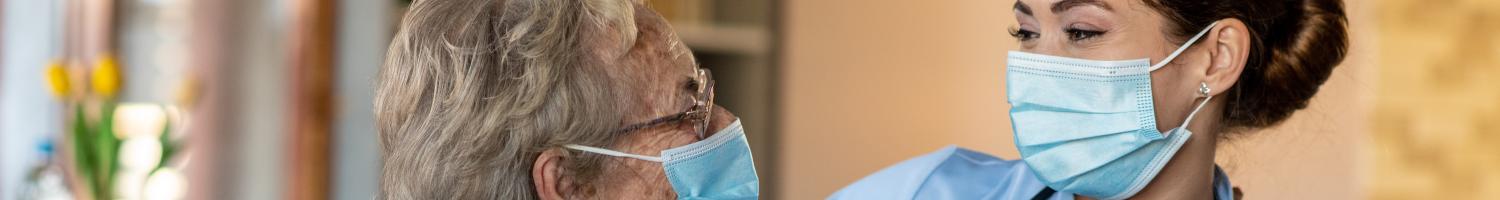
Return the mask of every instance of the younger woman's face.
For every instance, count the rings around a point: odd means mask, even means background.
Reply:
[[[1010,30],[1020,45],[1019,51],[1057,56],[1095,60],[1129,60],[1148,58],[1155,65],[1183,44],[1187,39],[1171,36],[1174,31],[1166,19],[1142,0],[1018,0],[1013,8],[1018,24]],[[1159,130],[1164,132],[1179,125],[1193,107],[1199,82],[1204,73],[1191,73],[1188,66],[1207,66],[1209,59],[1207,53],[1195,46],[1189,49],[1166,66],[1151,73],[1152,88]],[[1184,27],[1196,30],[1206,27]]]

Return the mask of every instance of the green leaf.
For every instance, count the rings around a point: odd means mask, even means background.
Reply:
[[[85,119],[84,107],[80,104],[74,104],[75,114],[73,122],[72,138],[73,142],[72,147],[75,160],[74,167],[85,185],[90,192],[90,194],[94,194],[98,187],[97,183],[94,177],[97,171],[95,153],[91,132],[86,120]]]
[[[160,169],[165,166],[172,159],[176,152],[178,147],[177,143],[171,140],[171,132],[173,123],[170,118],[164,121],[163,129],[158,138],[158,141],[161,146],[161,155],[158,163],[153,171]]]
[[[103,170],[100,184],[102,189],[99,195],[106,198],[112,199],[114,180],[119,168],[119,151],[122,141],[113,131],[114,114],[116,106],[114,102],[105,102],[103,106],[102,114],[99,126],[97,130],[100,141],[101,156],[103,159],[100,166]]]

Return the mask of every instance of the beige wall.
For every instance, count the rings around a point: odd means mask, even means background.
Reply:
[[[1375,169],[1370,193],[1379,199],[1500,199],[1500,144],[1500,87],[1500,39],[1495,38],[1500,29],[1500,1],[1482,0],[1427,1],[1421,0],[1386,0],[1380,2],[1379,28],[1380,56],[1377,61],[1384,66],[1379,73],[1377,106],[1373,113]]]
[[[1004,30],[1015,23],[1009,7],[1013,1],[977,0],[921,1],[897,0],[784,0],[785,44],[783,76],[781,153],[777,168],[781,179],[776,186],[780,199],[819,199],[862,177],[891,164],[953,144],[1012,159],[1019,158],[1012,143],[1003,90],[1004,53],[1016,45]],[[1287,125],[1221,146],[1220,163],[1227,167],[1234,182],[1252,199],[1347,199],[1361,197],[1360,175],[1368,169],[1356,168],[1370,156],[1357,153],[1367,141],[1364,112],[1369,106],[1372,77],[1369,62],[1352,61],[1342,66],[1308,110],[1300,112]],[[1372,55],[1357,48],[1351,60]],[[1355,18],[1356,36],[1367,29]],[[1363,4],[1354,3],[1350,10],[1367,10]]]

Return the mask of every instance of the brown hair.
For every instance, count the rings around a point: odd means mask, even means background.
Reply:
[[[1248,28],[1252,44],[1245,68],[1236,85],[1229,90],[1223,118],[1226,130],[1239,130],[1260,128],[1274,125],[1288,118],[1292,112],[1306,107],[1309,100],[1329,77],[1333,70],[1344,58],[1348,42],[1346,26],[1347,21],[1341,0],[1145,0],[1147,4],[1160,12],[1175,26],[1170,33],[1184,40],[1214,21],[1230,18],[1242,20]]]

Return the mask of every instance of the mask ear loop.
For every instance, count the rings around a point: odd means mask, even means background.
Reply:
[[[1147,70],[1154,71],[1163,67],[1194,44],[1211,30],[1215,27],[1218,22],[1216,20],[1206,28],[1202,30],[1176,50],[1167,57],[1160,62],[1152,66]]]
[[[606,155],[618,157],[622,157],[633,158],[647,161],[658,162],[658,163],[663,162],[663,158],[657,157],[647,156],[627,153],[606,149],[594,147],[579,145],[572,144],[564,145],[564,147],[567,148],[593,153],[596,153]]]
[[[1202,102],[1198,104],[1194,110],[1192,111],[1179,128],[1186,129],[1192,120],[1196,115],[1212,98],[1210,94],[1211,90],[1205,82],[1200,82],[1199,95],[1206,98]]]

